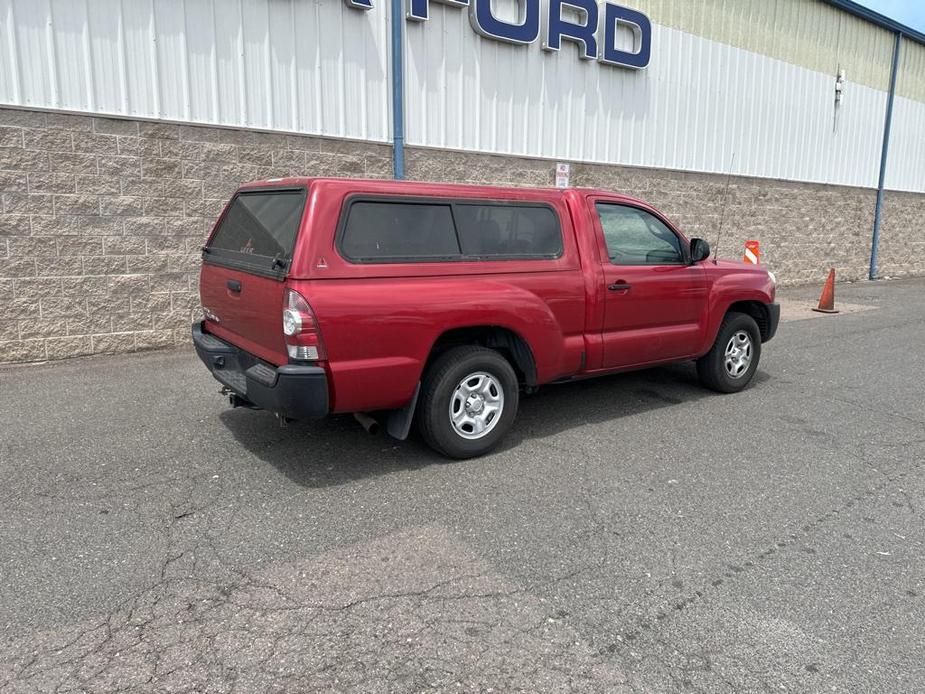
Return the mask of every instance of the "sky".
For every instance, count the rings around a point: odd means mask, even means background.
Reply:
[[[855,0],[860,4],[921,32],[925,34],[925,0]]]

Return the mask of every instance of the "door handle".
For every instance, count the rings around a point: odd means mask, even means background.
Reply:
[[[238,280],[231,280],[231,279],[226,282],[227,289],[235,293],[240,293],[242,288],[241,282]]]
[[[632,285],[623,281],[619,281],[615,283],[608,286],[609,291],[625,291],[630,290]]]

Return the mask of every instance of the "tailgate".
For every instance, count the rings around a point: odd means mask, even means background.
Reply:
[[[238,192],[226,208],[203,251],[203,266],[200,279],[200,295],[206,318],[206,329],[217,336],[262,359],[276,365],[288,363],[288,358],[282,330],[282,309],[285,279],[302,222],[306,193],[305,188],[265,188]]]

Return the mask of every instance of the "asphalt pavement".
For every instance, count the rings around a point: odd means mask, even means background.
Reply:
[[[839,285],[838,299],[860,308],[834,317],[807,313],[819,289],[784,292],[786,321],[765,349],[754,386],[739,395],[719,396],[701,389],[690,364],[547,388],[523,401],[514,433],[500,450],[479,460],[447,463],[414,438],[404,443],[368,435],[349,417],[283,428],[267,413],[228,409],[216,383],[190,350],[95,358],[0,369],[0,691],[450,692],[925,692],[925,280]]]

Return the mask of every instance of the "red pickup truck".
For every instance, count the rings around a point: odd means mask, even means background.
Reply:
[[[415,420],[426,442],[444,455],[462,459],[483,454],[497,444],[514,423],[520,394],[543,385],[694,359],[703,384],[720,392],[736,392],[747,386],[756,371],[763,343],[773,338],[779,319],[773,274],[760,267],[709,259],[709,245],[702,239],[688,240],[663,214],[639,200],[600,190],[518,188],[346,179],[286,178],[245,185],[230,199],[204,247],[200,289],[204,320],[192,326],[197,353],[235,405],[270,410],[284,421],[317,418],[333,413],[353,413],[370,428],[383,419],[391,435],[403,440]]]

